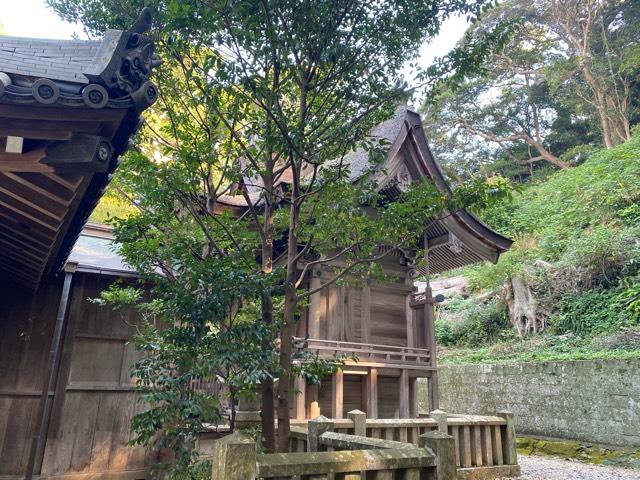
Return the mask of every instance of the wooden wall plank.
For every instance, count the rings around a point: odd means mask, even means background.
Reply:
[[[361,341],[364,343],[371,343],[371,293],[369,285],[365,285],[362,290],[361,303]]]
[[[100,396],[99,408],[96,414],[96,421],[91,451],[90,463],[88,469],[91,472],[100,472],[107,471],[109,467],[109,461],[112,450],[116,450],[115,440],[117,420],[121,413],[122,406],[120,401],[122,397],[119,392],[103,392]]]
[[[366,406],[364,405],[362,393],[363,393],[363,387],[365,376],[361,375],[354,375],[344,374],[344,406],[343,408],[345,416],[349,412],[355,409],[362,411],[366,411]]]
[[[77,426],[74,432],[75,437],[71,457],[70,471],[77,472],[82,472],[89,471],[90,467],[93,450],[94,438],[97,426],[98,414],[103,398],[102,392],[77,392],[81,408],[75,412],[70,412],[71,422]]]
[[[399,418],[399,377],[378,376],[378,398],[379,418]]]
[[[309,325],[308,329],[309,337],[317,339],[321,338],[320,335],[320,326],[322,314],[322,310],[324,310],[322,302],[323,298],[322,292],[318,292],[310,296],[309,305],[309,313],[308,318]],[[310,289],[313,290],[320,287],[321,283],[320,279],[312,273],[312,276],[310,282]]]

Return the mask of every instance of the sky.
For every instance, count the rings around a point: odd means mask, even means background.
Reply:
[[[80,38],[85,38],[81,27],[64,22],[46,6],[44,0],[0,0],[0,24],[2,28],[2,33],[7,35],[57,39],[67,39],[72,37],[75,32]],[[466,28],[466,21],[463,17],[448,19],[444,24],[440,35],[434,39],[431,43],[423,45],[420,52],[420,64],[427,67],[435,57],[445,55],[462,36]]]

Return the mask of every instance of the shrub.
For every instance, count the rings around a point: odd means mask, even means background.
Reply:
[[[566,295],[558,303],[558,312],[552,316],[549,322],[554,332],[558,334],[565,334],[570,333],[581,335],[603,332],[609,330],[619,322],[618,313],[612,306],[615,302],[615,295],[609,290],[598,289],[585,292],[575,295]]]
[[[625,279],[622,283],[619,294],[616,296],[616,300],[622,309],[624,314],[628,319],[628,324],[632,326],[640,325],[640,276]]]
[[[440,317],[435,321],[436,339],[439,345],[448,346],[478,346],[498,338],[503,331],[510,328],[506,313],[505,306],[496,299],[482,306],[474,303],[473,299],[465,300],[460,299],[440,308]]]
[[[637,277],[633,279],[628,279],[616,289],[610,289],[600,288],[582,292],[576,295],[565,295],[558,304],[558,311],[550,320],[554,332],[562,334],[569,333],[580,335],[586,335],[608,333],[634,327],[640,326],[640,284]]]
[[[435,332],[437,343],[438,345],[447,346],[454,346],[456,343],[456,338],[453,327],[453,323],[449,320],[444,318],[440,318],[435,321]]]

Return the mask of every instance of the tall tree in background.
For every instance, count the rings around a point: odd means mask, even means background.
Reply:
[[[640,25],[640,3],[634,0],[576,0],[562,1],[552,0],[541,5],[541,21],[545,23],[565,51],[564,58],[553,66],[556,82],[563,82],[562,88],[568,88],[577,95],[582,103],[597,116],[604,145],[609,148],[630,139],[631,92],[640,70],[640,44],[637,38],[637,29]]]
[[[508,19],[520,19],[521,27],[504,49],[491,57],[482,72],[454,91],[444,89],[438,92],[436,104],[425,106],[432,136],[442,139],[448,150],[441,152],[453,168],[459,171],[484,169],[501,171],[515,177],[521,176],[535,164],[566,168],[582,160],[587,144],[598,143],[599,136],[605,146],[610,147],[628,139],[635,108],[632,92],[638,88],[637,78],[640,71],[640,44],[632,34],[640,25],[637,1],[544,1],[532,3],[517,0],[501,4],[470,28],[466,35],[470,38]]]
[[[444,143],[454,147],[443,154],[451,162],[464,158],[459,168],[465,169],[464,163],[489,164],[498,156],[506,157],[511,163],[525,168],[537,162],[549,164],[558,168],[567,168],[570,164],[562,158],[548,139],[555,121],[561,113],[562,107],[553,99],[544,77],[544,68],[553,58],[553,41],[548,38],[543,28],[528,19],[536,16],[532,5],[517,5],[511,2],[494,8],[482,21],[471,27],[467,33],[467,39],[483,33],[505,19],[520,19],[521,26],[503,49],[490,57],[483,71],[456,90],[444,89],[435,96],[435,103],[426,106],[428,121],[433,134],[448,139]]]
[[[141,209],[141,214],[118,222],[118,239],[133,249],[134,265],[155,276],[157,252],[188,251],[195,272],[201,256],[208,270],[221,261],[230,282],[245,282],[256,287],[234,296],[227,310],[232,317],[248,302],[259,307],[261,323],[279,332],[278,364],[262,381],[263,435],[267,449],[287,450],[289,442],[289,406],[292,378],[292,337],[297,307],[311,292],[300,292],[307,270],[299,271],[298,262],[305,258],[316,267],[340,255],[346,266],[335,273],[334,283],[353,273],[363,274],[389,252],[412,244],[426,226],[426,221],[447,206],[486,202],[500,190],[479,184],[446,201],[428,184],[414,186],[398,203],[383,205],[371,183],[352,184],[349,169],[342,161],[346,153],[361,145],[375,154],[378,147],[367,140],[367,131],[391,115],[397,102],[410,94],[398,72],[416,55],[422,42],[437,33],[443,20],[456,13],[478,15],[485,2],[396,0],[377,2],[318,0],[309,3],[293,0],[176,2],[146,2],[157,12],[160,53],[167,63],[159,82],[162,97],[156,109],[158,128],[151,124],[147,133],[164,158],[154,160],[152,147],[129,164],[128,190]],[[108,1],[52,0],[48,1],[65,19],[83,22],[92,32],[119,26],[135,16],[139,5]],[[233,208],[221,208],[221,201],[232,193],[242,197],[247,213],[233,216]],[[498,30],[476,45],[477,52],[485,52],[505,37]],[[273,377],[279,378],[277,395],[278,445],[274,441]],[[195,273],[191,287],[212,297],[217,284],[199,284]],[[279,268],[274,268],[275,242],[286,243]],[[376,219],[361,208],[363,204],[380,207]],[[184,264],[166,254],[163,259],[179,269]],[[262,344],[265,351],[274,351],[273,337]],[[238,263],[240,275],[233,280],[233,264]],[[382,254],[377,247],[393,246]],[[450,65],[452,71],[459,65],[454,59]]]

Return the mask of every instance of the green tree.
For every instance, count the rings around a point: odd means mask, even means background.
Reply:
[[[637,39],[637,30],[640,25],[639,3],[635,0],[614,0],[562,1],[552,0],[543,4],[539,14],[539,20],[548,30],[551,36],[563,50],[563,54],[549,68],[548,77],[555,86],[573,94],[586,112],[590,112],[598,122],[603,143],[608,149],[630,139],[632,111],[631,93],[637,86],[640,69],[640,44]]]
[[[518,19],[520,27],[505,47],[491,56],[483,69],[457,89],[440,89],[434,96],[436,101],[423,106],[427,114],[430,136],[439,140],[438,153],[446,159],[453,174],[462,175],[471,171],[497,171],[513,178],[527,178],[537,168],[545,166],[562,169],[581,163],[600,141],[608,148],[629,138],[630,127],[638,112],[633,93],[638,90],[639,44],[633,33],[638,28],[638,4],[634,1],[582,1],[532,3],[519,0],[512,0],[496,7],[468,30],[466,38],[473,38],[507,19]]]
[[[557,56],[557,43],[548,33],[546,27],[537,21],[537,13],[535,4],[513,1],[497,6],[467,32],[467,38],[473,38],[507,19],[519,20],[519,27],[504,48],[490,56],[482,71],[456,89],[442,89],[434,95],[435,101],[425,105],[424,110],[428,117],[429,128],[432,135],[443,140],[438,151],[459,174],[471,170],[501,170],[513,178],[531,171],[534,165],[540,163],[563,169],[571,165],[570,160],[563,158],[562,153],[585,138],[577,136],[560,140],[556,134],[558,127],[576,130],[580,128],[579,122],[554,94],[546,78],[546,68]],[[506,169],[500,165],[511,163]]]
[[[264,364],[271,374],[262,379],[263,435],[267,449],[275,449],[273,377],[277,377],[278,450],[285,451],[289,443],[289,403],[292,375],[292,334],[298,308],[312,292],[302,289],[308,269],[297,268],[301,259],[316,267],[340,256],[345,266],[335,272],[333,283],[375,269],[376,262],[398,248],[413,247],[430,219],[446,207],[454,209],[472,202],[480,206],[504,191],[502,183],[487,185],[477,182],[447,200],[428,183],[412,186],[397,202],[387,203],[370,180],[353,183],[344,155],[362,145],[376,158],[381,148],[366,138],[371,127],[391,115],[397,102],[411,93],[397,73],[416,55],[421,42],[437,33],[442,20],[455,13],[478,14],[485,2],[392,0],[380,2],[328,1],[302,2],[295,0],[229,2],[212,0],[200,3],[171,1],[151,3],[158,16],[158,48],[166,63],[159,81],[161,94],[156,121],[149,125],[147,155],[137,155],[125,167],[128,193],[139,207],[141,214],[118,222],[118,234],[126,257],[153,277],[159,269],[178,286],[176,302],[202,290],[203,302],[227,282],[231,292],[218,314],[218,323],[225,326],[231,313],[259,305],[262,326],[279,335],[278,365]],[[129,23],[138,5],[118,2],[49,0],[64,18],[80,21],[93,31]],[[499,32],[476,44],[476,61],[502,36]],[[459,76],[465,64],[455,56],[445,70]],[[274,353],[274,336],[261,339],[264,353]],[[211,269],[221,269],[224,275],[214,281],[208,277]],[[183,270],[188,264],[194,275],[183,281]],[[190,324],[189,308],[178,312]],[[243,209],[229,206],[242,197]],[[274,267],[274,255],[281,255],[278,269]],[[392,246],[381,253],[380,246]]]

